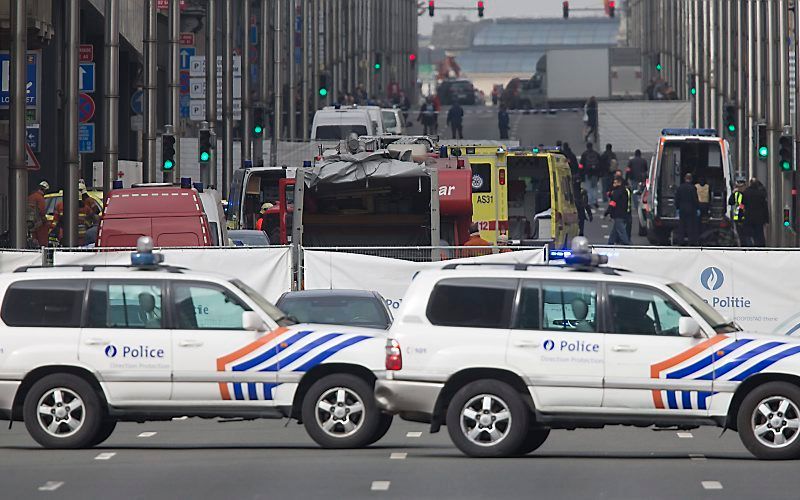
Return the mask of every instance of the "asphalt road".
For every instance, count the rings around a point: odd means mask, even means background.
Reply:
[[[445,431],[431,436],[423,425],[397,421],[384,439],[366,450],[319,450],[307,436],[301,426],[279,421],[262,421],[221,423],[196,419],[144,424],[121,424],[106,443],[95,449],[71,451],[42,450],[28,437],[22,424],[0,431],[0,477],[3,499],[41,498],[76,499],[104,498],[135,499],[219,498],[254,499],[356,498],[447,499],[525,498],[548,499],[740,499],[797,498],[800,485],[796,462],[763,462],[753,459],[742,446],[736,433],[707,428],[684,432],[614,427],[599,430],[553,431],[543,447],[526,457],[514,459],[469,459],[452,446]]]

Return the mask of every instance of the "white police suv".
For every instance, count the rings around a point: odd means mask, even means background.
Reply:
[[[362,447],[380,439],[391,425],[391,416],[377,410],[373,397],[374,369],[382,368],[386,330],[293,323],[259,294],[240,281],[195,273],[181,268],[158,265],[161,255],[151,253],[152,241],[140,241],[140,252],[133,254],[133,266],[86,266],[55,268],[21,268],[0,278],[0,419],[23,420],[31,436],[45,448],[76,448],[97,445],[112,433],[118,421],[167,420],[177,416],[271,418],[291,417],[303,422],[310,436],[323,447]]]
[[[707,424],[737,430],[745,446],[757,457],[771,460],[800,457],[800,342],[794,338],[745,334],[682,284],[599,265],[603,256],[591,255],[585,240],[575,243],[565,265],[450,265],[416,275],[390,330],[386,348],[386,371],[380,373],[375,389],[379,407],[408,419],[429,422],[434,433],[444,424],[457,447],[467,455],[489,457],[531,453],[545,441],[551,429],[570,429],[622,425],[691,428]]]

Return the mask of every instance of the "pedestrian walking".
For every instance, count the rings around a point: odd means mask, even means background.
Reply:
[[[582,182],[583,180],[579,167],[579,163],[577,158],[575,154],[571,149],[569,143],[564,142],[562,146],[562,150],[568,162],[573,179]]]
[[[596,97],[592,96],[586,103],[584,109],[584,120],[585,128],[584,141],[588,143],[590,138],[593,138],[593,142],[598,142],[598,107]]]
[[[586,180],[586,190],[588,194],[589,202],[598,208],[601,195],[598,191],[598,181],[600,157],[598,153],[594,150],[592,142],[588,142],[585,150],[580,159],[579,168]]]
[[[621,178],[615,178],[612,185],[611,198],[605,212],[604,217],[611,217],[613,220],[613,227],[608,242],[609,245],[630,245],[630,239],[627,233],[626,227],[628,199],[628,195]]]
[[[734,190],[729,198],[728,203],[732,208],[732,212],[731,216],[739,239],[739,244],[744,247],[753,245],[750,236],[747,232],[747,228],[744,223],[746,215],[744,209],[744,205],[743,200],[746,187],[746,181],[744,177],[740,176],[735,179]]]
[[[500,139],[509,139],[510,117],[505,104],[501,104],[498,113],[498,124],[500,135]]]
[[[591,223],[593,220],[593,214],[588,199],[587,191],[581,186],[581,182],[576,177],[573,182],[574,184],[574,189],[576,197],[576,208],[578,212],[579,230],[579,235],[584,236],[585,221],[588,219]]]
[[[50,229],[46,219],[46,205],[44,196],[50,188],[49,183],[43,180],[37,185],[35,190],[28,195],[27,202],[27,211],[26,213],[27,225],[31,238],[36,245],[40,247],[48,246]]]
[[[602,182],[602,187],[604,195],[604,201],[607,201],[606,193],[608,193],[611,189],[613,175],[618,166],[617,157],[614,152],[611,144],[606,144],[605,151],[600,155],[599,168],[599,176]]]
[[[417,120],[423,125],[423,135],[434,135],[436,132],[436,112],[434,106],[430,97],[429,97],[421,107]]]
[[[451,128],[453,139],[463,139],[463,121],[464,111],[460,104],[456,101],[451,107],[447,115],[447,125]]]
[[[626,179],[634,189],[641,190],[639,184],[644,182],[647,176],[648,168],[647,161],[642,156],[642,151],[637,149],[634,153],[634,157],[629,159],[626,169]]]
[[[769,223],[769,210],[766,190],[763,185],[756,177],[750,179],[749,185],[745,190],[743,194],[742,201],[744,207],[746,231],[753,247],[766,247],[766,242],[764,230],[764,226]]]
[[[693,179],[692,174],[687,173],[684,178],[684,182],[678,187],[675,197],[675,202],[678,212],[678,226],[674,243],[683,246],[688,238],[688,246],[696,246],[698,242],[697,222],[699,217],[699,204],[697,191],[693,183]]]

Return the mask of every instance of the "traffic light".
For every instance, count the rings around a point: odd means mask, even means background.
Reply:
[[[656,56],[656,64],[655,69],[659,72],[661,72],[663,68],[663,67],[661,63],[661,56],[662,55],[658,54]]]
[[[380,53],[376,53],[375,56],[374,69],[376,72],[381,70],[382,66],[382,54]]]
[[[199,162],[206,162],[210,161],[211,157],[212,143],[212,134],[210,130],[199,130]]]
[[[259,139],[263,137],[266,124],[265,121],[266,115],[264,106],[256,106],[253,111],[253,116],[252,137],[255,139]]]
[[[171,171],[174,169],[176,162],[176,152],[175,148],[176,140],[174,135],[170,134],[164,134],[162,137],[162,171]]]
[[[757,150],[758,158],[762,160],[766,160],[769,155],[769,147],[767,143],[767,126],[763,123],[759,123],[757,126]]]
[[[328,87],[328,77],[327,73],[321,73],[319,76],[319,88],[318,92],[321,97],[327,97],[329,92]]]
[[[736,134],[737,127],[736,122],[737,109],[735,105],[727,104],[724,108],[724,120],[725,128],[728,134],[732,136]]]
[[[483,18],[484,16],[484,1],[480,0],[477,3],[478,16],[479,18]]]
[[[689,94],[690,96],[694,97],[697,95],[696,76],[695,74],[690,74],[688,78]]]
[[[611,19],[615,17],[615,2],[614,0],[610,0],[608,3],[608,15]]]
[[[435,8],[435,4],[434,0],[429,0],[428,5],[428,12],[430,17],[433,17],[434,15]]]
[[[791,227],[791,211],[789,207],[785,206],[783,210],[783,226],[787,229]]]
[[[779,137],[778,165],[781,171],[785,172],[789,172],[793,170],[793,151],[792,153],[793,140],[792,136],[784,133]]]
[[[415,67],[417,58],[416,54],[412,53],[407,57],[412,68]]]
[[[569,16],[569,2],[568,0],[564,0],[562,3],[563,18],[568,20]]]

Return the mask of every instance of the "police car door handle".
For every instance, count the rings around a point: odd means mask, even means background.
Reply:
[[[104,339],[96,338],[86,339],[85,344],[91,346],[102,346],[109,345],[111,341]]]
[[[179,346],[184,347],[199,347],[203,345],[203,341],[191,340],[181,340],[183,341],[179,341]]]
[[[525,348],[537,348],[541,345],[540,344],[539,342],[529,341],[518,341],[514,343],[515,348],[516,347]]]
[[[638,350],[635,346],[627,345],[616,345],[612,347],[612,351],[615,352],[634,352]]]

